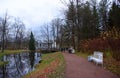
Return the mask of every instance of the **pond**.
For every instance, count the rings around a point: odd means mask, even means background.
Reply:
[[[4,61],[8,61],[8,64],[4,66],[1,66],[0,69],[0,78],[21,78],[25,75],[34,70],[35,70],[35,65],[39,63],[40,63],[41,59],[41,54],[36,52],[28,52],[24,53],[14,54],[9,55],[5,55],[3,58]]]

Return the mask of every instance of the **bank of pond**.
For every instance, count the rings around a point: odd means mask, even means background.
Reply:
[[[20,52],[16,53],[12,52],[14,53],[10,53],[2,54],[0,56],[0,78],[39,78],[37,77],[42,78],[47,76],[47,78],[51,78],[61,76],[61,78],[65,77],[64,76],[65,63],[62,53],[60,52],[44,53],[46,54],[39,52]]]
[[[25,75],[34,70],[35,70],[35,65],[39,63],[40,63],[41,59],[41,53],[35,52],[23,52],[15,54],[10,54],[4,55],[0,57],[1,62],[0,71],[0,78],[20,78]]]

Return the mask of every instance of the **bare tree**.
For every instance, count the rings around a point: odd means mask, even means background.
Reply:
[[[2,37],[1,35],[2,43],[2,52],[4,52],[5,46],[5,41],[7,40],[7,36],[9,31],[8,27],[9,25],[9,18],[10,18],[7,13],[6,13],[4,17],[2,18],[1,23],[1,31]]]
[[[101,27],[103,31],[107,31],[108,29],[108,17],[109,7],[111,3],[110,0],[100,0],[99,5],[99,11],[100,21]]]
[[[2,38],[2,18],[0,16],[0,48],[1,50],[1,46]]]
[[[24,24],[19,18],[15,18],[14,22],[12,26],[13,32],[15,39],[15,41],[16,45],[15,44],[16,49],[21,49],[22,47],[22,40],[24,36],[25,29],[25,25]]]
[[[53,43],[53,47],[55,50],[56,46],[56,40],[55,42],[56,38],[56,31],[55,20],[52,20],[51,23],[52,31]]]
[[[48,44],[47,45],[48,50],[50,50],[51,45],[50,44],[52,43],[51,34],[50,26],[48,25],[43,25],[45,26],[41,27],[41,31],[42,37],[44,42]]]
[[[61,38],[61,31],[60,33],[61,29],[62,23],[63,20],[59,18],[55,18],[57,19],[54,19],[51,21],[52,33],[54,45],[54,47],[59,49],[60,48],[60,44],[61,40],[60,42]]]
[[[7,11],[4,16],[0,19],[0,27],[1,31],[0,29],[1,33],[0,31],[1,35],[1,38],[2,46],[1,50],[2,48],[1,52],[3,53],[5,48],[5,42],[7,41],[7,37],[9,30],[8,28],[9,24],[9,18],[10,18],[7,13]],[[3,64],[2,68],[3,72],[3,78],[7,78],[5,77],[6,75],[6,68]],[[4,61],[4,57],[3,56],[2,61]]]

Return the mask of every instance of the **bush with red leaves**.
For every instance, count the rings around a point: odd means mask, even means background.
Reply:
[[[85,40],[81,42],[81,45],[80,45],[83,51],[85,52],[86,51],[91,54],[92,53],[94,52],[92,51],[104,51],[110,48],[108,41],[108,40],[100,38],[97,38],[92,40],[88,39],[90,40]]]
[[[118,39],[111,39],[107,40],[109,41],[110,48],[111,46],[112,54],[113,58],[114,58],[118,61],[120,61],[120,38]]]
[[[104,52],[109,49],[109,50],[113,50],[111,51],[112,53],[113,58],[119,61],[120,61],[120,37],[119,39],[109,38],[104,39],[102,38],[97,38],[92,40],[88,39],[90,40],[85,40],[81,41],[80,45],[82,52],[87,52],[85,53],[93,54],[94,51],[100,51]]]

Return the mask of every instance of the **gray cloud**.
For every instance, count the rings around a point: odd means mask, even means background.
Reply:
[[[20,17],[24,22],[25,23],[27,28],[32,28],[33,26],[35,27],[50,21],[52,19],[58,16],[59,18],[60,14],[59,12],[61,9],[62,8],[66,7],[59,1],[61,0],[0,0],[0,16],[2,16],[6,11],[7,9],[8,14],[16,17]]]

